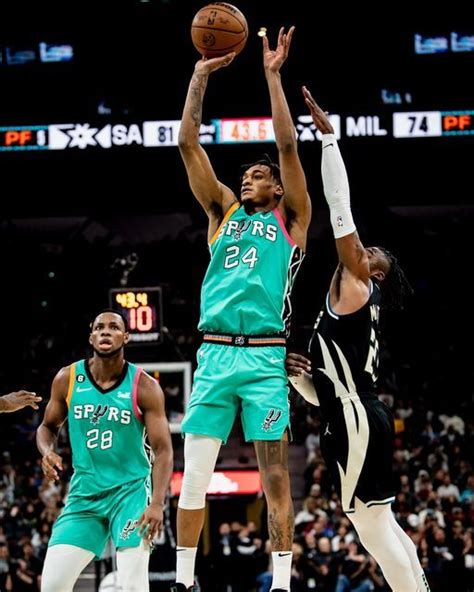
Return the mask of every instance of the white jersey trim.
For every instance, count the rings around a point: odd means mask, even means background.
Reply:
[[[332,317],[337,320],[339,320],[339,315],[336,314],[332,309],[330,303],[330,294],[328,291],[326,299],[326,306],[328,314]]]
[[[395,496],[390,497],[383,500],[373,500],[365,503],[366,506],[369,507],[377,505],[384,505],[393,503],[395,500]]]

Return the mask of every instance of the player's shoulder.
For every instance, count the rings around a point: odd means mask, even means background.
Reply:
[[[83,360],[80,360],[72,362],[68,365],[64,366],[56,373],[55,378],[59,379],[63,379],[65,378],[69,379],[73,374],[77,373],[79,364],[80,364],[84,361]]]
[[[140,375],[138,381],[138,387],[139,391],[156,391],[157,388],[161,390],[161,388],[158,381],[144,370],[137,367],[137,371],[139,371]]]
[[[55,380],[62,380],[66,379],[68,380],[75,365],[76,364],[72,363],[68,365],[63,367],[57,372],[55,376]]]
[[[75,364],[70,364],[70,365],[62,367],[56,374],[53,379],[52,386],[52,392],[56,393],[61,396],[65,397],[69,390],[69,384],[71,380],[71,374]]]
[[[143,370],[139,376],[137,388],[137,397],[140,407],[144,410],[158,409],[164,402],[164,393],[158,381]]]

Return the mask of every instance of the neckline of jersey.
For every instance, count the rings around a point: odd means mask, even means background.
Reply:
[[[98,384],[95,380],[90,369],[89,364],[89,359],[85,359],[84,363],[85,371],[89,380],[96,389],[102,394],[106,394],[114,390],[120,386],[124,380],[127,374],[128,370],[128,363],[126,359],[121,373],[117,381],[111,386],[105,389]]]

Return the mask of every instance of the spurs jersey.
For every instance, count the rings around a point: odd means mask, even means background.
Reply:
[[[309,347],[312,364],[313,380],[322,411],[334,401],[347,394],[371,395],[375,394],[379,358],[378,327],[380,300],[380,289],[371,282],[371,293],[368,301],[362,308],[351,314],[340,315],[332,311],[328,292],[325,304],[316,321]]]
[[[139,378],[142,370],[133,364],[126,362],[121,375],[116,384],[106,389],[101,388],[94,380],[87,360],[82,360],[70,365],[69,393],[67,397],[69,430],[73,460],[74,472],[71,482],[71,493],[81,496],[95,495],[122,485],[148,476],[151,470],[150,463],[144,447],[145,427],[137,402]]]
[[[273,334],[288,331],[291,312],[290,296],[295,278],[303,258],[303,253],[288,234],[278,208],[271,211],[261,211],[249,216],[237,202],[229,210],[209,245],[211,259],[203,282],[201,296],[201,314],[199,329],[206,332],[211,332],[247,335]]]

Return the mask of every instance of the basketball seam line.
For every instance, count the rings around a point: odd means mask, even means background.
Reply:
[[[205,29],[217,32],[222,32],[236,34],[240,34],[246,31],[243,27],[242,30],[238,31],[234,31],[223,29],[218,29],[208,26],[193,25],[192,29]]]
[[[224,48],[214,48],[206,46],[201,45],[197,42],[195,42],[195,45],[200,48],[212,52],[212,51],[219,52],[226,50],[230,50],[234,47],[240,44],[243,40],[238,41],[238,42]],[[220,56],[215,56],[218,57]]]

